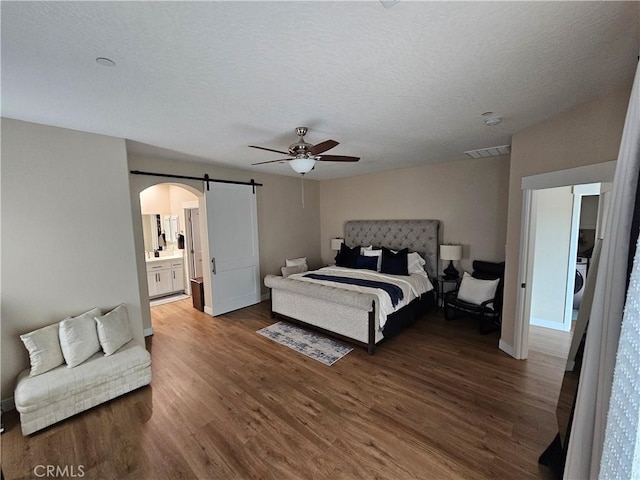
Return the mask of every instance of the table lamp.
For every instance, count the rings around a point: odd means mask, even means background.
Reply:
[[[457,261],[461,260],[462,256],[462,245],[440,245],[440,258],[443,260],[449,260],[449,264],[443,271],[446,280],[453,280],[459,278],[459,273],[457,269],[453,266],[453,261]]]

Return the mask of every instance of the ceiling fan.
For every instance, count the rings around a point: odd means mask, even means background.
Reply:
[[[288,161],[293,170],[303,175],[314,169],[316,161],[359,162],[359,157],[336,155],[324,155],[323,153],[338,145],[339,142],[332,140],[327,140],[315,145],[305,142],[304,137],[308,130],[308,127],[296,127],[296,134],[300,137],[298,141],[290,145],[287,152],[264,147],[250,145],[249,147],[268,151],[288,155],[292,158],[281,159],[254,163],[253,165]]]

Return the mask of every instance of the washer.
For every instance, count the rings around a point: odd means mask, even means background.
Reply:
[[[585,287],[586,280],[587,274],[588,258],[584,257],[578,257],[576,264],[576,270],[574,287],[573,308],[575,309],[579,309],[582,299]]]

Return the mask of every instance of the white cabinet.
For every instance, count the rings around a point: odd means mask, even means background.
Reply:
[[[164,259],[160,258],[151,260],[147,262],[147,274],[149,294],[150,298],[161,296],[177,292],[184,292],[184,267],[182,258]]]
[[[171,269],[166,269],[147,273],[149,292],[149,296],[152,297],[164,295],[173,291],[172,286]]]
[[[158,272],[147,272],[148,289],[150,298],[160,295]]]
[[[171,279],[172,283],[172,287],[173,291],[184,291],[185,287],[184,272],[183,262],[182,259],[178,261],[172,261],[171,269],[172,277]]]

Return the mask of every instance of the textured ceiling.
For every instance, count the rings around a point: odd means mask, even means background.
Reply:
[[[126,138],[130,153],[184,159],[196,157],[208,162],[278,174],[296,175],[286,164],[275,163],[251,168],[250,163],[280,158],[278,154],[247,148],[253,144],[283,150],[296,139],[295,126],[309,126],[307,141],[314,144],[330,138],[341,142],[329,154],[361,156],[359,164],[320,163],[307,177],[317,179],[341,177],[431,163],[464,159],[463,151],[510,143],[511,134],[567,109],[632,83],[640,42],[640,4],[633,2],[397,2],[390,8],[370,2],[1,2],[2,116]],[[499,112],[504,122],[491,128],[483,125],[482,112]],[[108,57],[117,63],[112,69],[96,64],[95,57]]]

